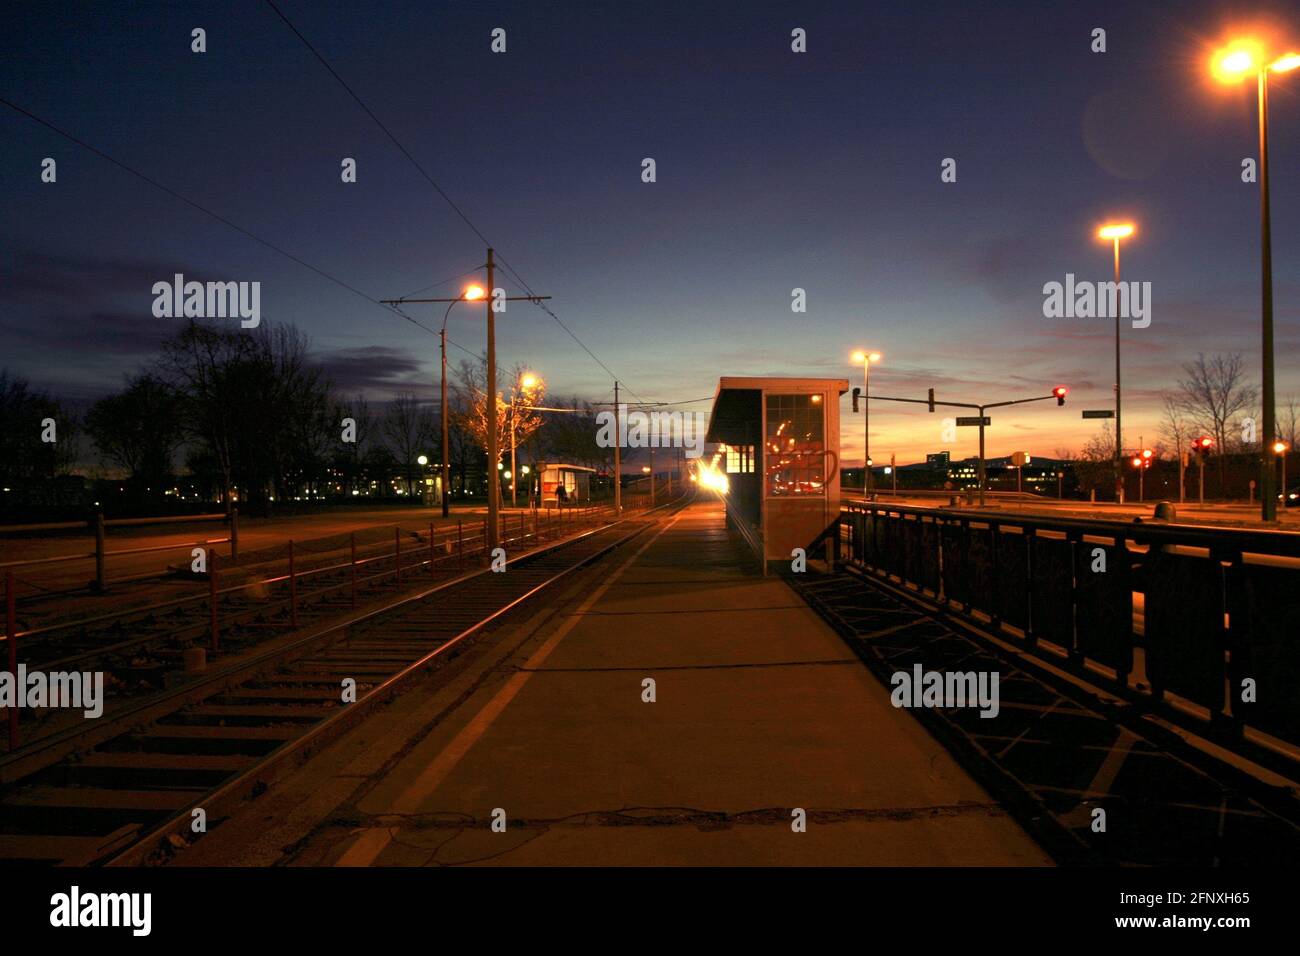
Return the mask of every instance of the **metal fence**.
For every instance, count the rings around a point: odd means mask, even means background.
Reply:
[[[1240,740],[1248,727],[1278,739],[1272,742],[1251,733],[1251,741],[1295,761],[1297,755],[1285,743],[1300,743],[1300,534],[1186,526],[1139,520],[1130,523],[908,507],[870,501],[844,505],[838,530],[839,558],[920,594],[1005,639],[1050,652],[1058,662],[1127,699],[1155,707],[1216,736]]]

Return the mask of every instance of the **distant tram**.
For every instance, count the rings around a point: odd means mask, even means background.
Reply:
[[[543,463],[538,466],[540,478],[538,493],[540,497],[540,506],[544,508],[555,507],[557,503],[568,504],[591,501],[590,481],[596,469],[578,465],[558,463]]]

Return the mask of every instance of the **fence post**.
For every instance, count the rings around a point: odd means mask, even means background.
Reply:
[[[463,526],[463,520],[458,518],[457,525],[457,538],[458,566],[463,569],[464,565],[464,549]]]
[[[434,524],[431,520],[429,527],[430,538],[429,551],[430,576],[435,577],[435,529]]]
[[[288,543],[288,559],[290,594],[291,626],[296,629],[298,625],[298,608],[294,551],[294,545],[291,538]]]
[[[354,609],[356,605],[356,549],[355,532],[350,532],[350,595],[351,605]]]
[[[238,563],[238,508],[231,509],[230,520],[230,536],[231,556],[232,563]]]
[[[102,593],[106,588],[105,551],[105,523],[103,513],[97,511],[95,521],[95,533],[96,541],[95,552],[96,574],[96,589]]]
[[[395,534],[395,557],[396,579],[396,585],[400,588],[401,582],[401,563],[400,540],[400,526],[395,526],[394,532]]]
[[[209,551],[208,558],[209,590],[210,642],[210,650],[215,654],[219,647],[218,598],[218,579],[217,558],[216,554]]]
[[[13,571],[8,571],[5,577],[5,622],[7,641],[7,668],[11,674],[15,685],[15,701],[8,709],[9,750],[13,752],[19,745],[19,696],[25,692],[25,688],[18,688],[16,608],[15,583]]]

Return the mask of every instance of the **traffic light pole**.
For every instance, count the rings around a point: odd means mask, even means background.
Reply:
[[[1056,398],[1059,405],[1064,405],[1065,386],[1060,386],[1049,395],[984,404],[941,401],[934,399],[932,390],[926,399],[880,396],[873,396],[878,400],[920,404],[927,404],[932,412],[936,405],[960,408],[972,408],[978,410],[979,426],[979,454],[978,465],[979,503],[982,508],[985,504],[986,478],[985,455],[985,410]]]

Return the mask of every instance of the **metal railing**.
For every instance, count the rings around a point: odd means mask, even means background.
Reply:
[[[1259,530],[1218,529],[1140,520],[1124,522],[911,507],[878,502],[849,502],[843,506],[837,531],[838,558],[956,612],[1002,639],[1048,651],[1057,663],[1131,701],[1156,709],[1216,738],[1249,742],[1294,762],[1300,742],[1300,638],[1300,534]]]
[[[230,544],[232,558],[238,560],[238,510],[232,510],[230,514],[214,514],[122,519],[105,519],[101,512],[88,522],[66,522],[0,526],[0,535],[88,529],[96,535],[94,551],[12,561],[0,562],[0,571],[62,563],[93,560],[95,567],[95,577],[91,585],[102,592],[108,586],[108,559],[155,552],[188,550],[198,546],[206,547],[213,544]],[[108,551],[106,545],[106,529],[110,527],[134,527],[199,522],[218,521],[228,524],[230,531],[227,537],[190,542]],[[146,578],[153,575],[144,575],[118,581]]]
[[[213,653],[220,651],[223,630],[238,624],[250,626],[244,618],[261,615],[278,606],[287,612],[286,618],[259,626],[295,630],[299,625],[299,610],[305,600],[320,601],[337,596],[356,609],[359,588],[388,581],[398,589],[423,586],[427,575],[435,577],[450,565],[459,572],[493,557],[487,553],[487,518],[438,527],[432,522],[416,532],[391,524],[354,531],[313,542],[289,541],[259,554],[265,563],[277,565],[276,571],[246,574],[234,584],[222,580],[237,568],[227,566],[215,551],[207,552],[204,593],[25,630],[17,628],[16,578],[12,569],[3,572],[4,627],[0,634],[5,669],[16,676],[19,648],[33,639],[53,639],[76,628],[142,614],[189,607],[206,615],[206,650]],[[612,507],[570,505],[547,512],[534,510],[502,513],[500,546],[509,551],[532,548],[546,541],[563,538],[612,519]],[[163,638],[155,633],[50,661],[48,669],[79,666],[96,657]],[[18,745],[18,708],[6,708],[10,751]],[[252,596],[252,608],[229,608],[236,598]],[[320,560],[314,566],[302,568],[301,558],[315,554]],[[372,542],[358,546],[358,534],[371,533]]]

